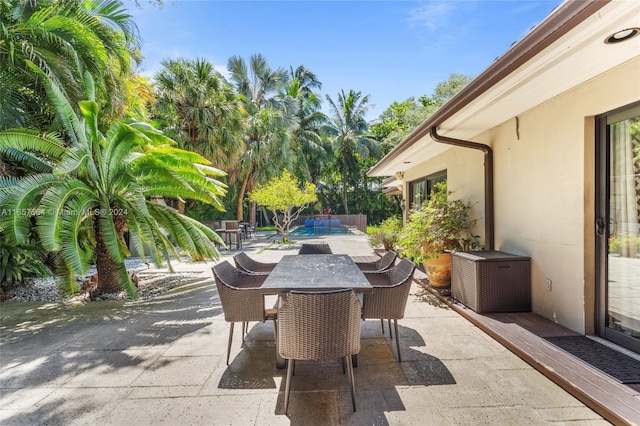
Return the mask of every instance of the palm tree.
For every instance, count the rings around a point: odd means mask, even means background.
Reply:
[[[277,98],[278,91],[286,83],[287,77],[286,71],[281,68],[273,70],[261,54],[250,56],[249,67],[241,57],[234,56],[229,59],[227,67],[236,92],[242,97],[244,109],[247,115],[244,133],[244,151],[236,166],[229,170],[230,182],[239,182],[236,213],[238,221],[243,219],[243,205],[245,194],[252,191],[256,184],[268,181],[268,179],[281,173],[284,165],[291,161],[290,139],[291,131],[298,125],[293,117],[285,113],[284,103],[290,101]],[[250,222],[255,222],[255,205],[251,205]]]
[[[325,129],[330,138],[334,153],[341,176],[343,206],[345,214],[349,214],[347,193],[349,184],[356,185],[359,179],[359,169],[358,165],[359,159],[367,159],[370,153],[376,153],[380,150],[376,141],[366,136],[368,125],[364,117],[370,107],[368,95],[364,96],[358,91],[350,90],[346,95],[343,89],[338,95],[337,104],[327,94],[327,99],[330,104],[330,117]]]
[[[290,68],[288,81],[280,97],[293,100],[294,111],[288,112],[297,118],[297,126],[293,133],[293,150],[297,157],[295,165],[296,173],[300,178],[316,183],[322,173],[327,155],[326,147],[320,133],[322,126],[326,123],[327,117],[321,111],[321,99],[312,89],[321,89],[321,84],[315,75],[303,66],[294,69]]]
[[[145,123],[123,120],[116,122],[104,134],[100,131],[99,108],[92,95],[92,84],[88,84],[89,100],[79,102],[80,116],[76,114],[57,86],[34,66],[34,71],[39,72],[52,103],[69,139],[68,147],[57,134],[20,130],[0,132],[0,156],[11,155],[16,162],[28,161],[42,166],[40,173],[27,175],[21,178],[0,178],[0,203],[10,214],[0,216],[0,230],[8,244],[17,246],[25,244],[34,219],[37,232],[45,249],[60,254],[67,283],[73,287],[75,275],[85,275],[91,260],[95,261],[98,274],[98,294],[125,288],[131,297],[136,297],[136,291],[126,271],[124,261],[128,251],[123,232],[128,231],[138,252],[145,259],[147,254],[158,266],[172,254],[178,255],[176,246],[193,255],[216,259],[219,255],[212,241],[221,241],[210,228],[167,207],[150,201],[155,196],[182,197],[195,199],[221,208],[220,197],[225,194],[224,185],[213,178],[225,174],[210,166],[208,161],[199,155],[175,147],[175,142]]]
[[[180,59],[163,61],[163,69],[154,76],[157,98],[154,112],[163,122],[165,132],[180,144],[182,148],[196,151],[210,160],[219,167],[227,168],[236,162],[243,149],[241,142],[242,118],[237,97],[230,86],[226,84],[224,78],[209,61],[202,59]]]
[[[128,75],[131,70],[132,59],[138,58],[139,39],[136,25],[123,8],[121,0],[88,1],[18,0],[2,0],[0,4],[0,64],[0,100],[0,129],[33,125],[38,127],[50,124],[53,113],[46,106],[46,95],[40,78],[27,64],[34,63],[57,85],[74,106],[84,95],[82,85],[84,71],[90,72],[98,83],[97,91],[101,99],[107,101],[110,114],[114,116],[121,113],[125,89],[123,75]]]

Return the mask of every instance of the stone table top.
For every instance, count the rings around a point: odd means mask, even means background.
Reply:
[[[287,292],[292,290],[303,291],[325,291],[351,288],[356,292],[372,292],[372,286],[359,268],[348,255],[332,254],[314,254],[312,255],[285,255],[267,278],[261,288],[265,294],[275,294]]]

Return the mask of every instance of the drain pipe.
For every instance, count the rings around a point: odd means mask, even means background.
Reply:
[[[437,142],[460,147],[481,150],[484,154],[484,182],[485,204],[485,250],[494,250],[494,201],[493,182],[494,178],[493,167],[493,152],[491,147],[487,145],[475,142],[461,140],[438,135],[436,126],[430,127],[430,135],[433,140]]]

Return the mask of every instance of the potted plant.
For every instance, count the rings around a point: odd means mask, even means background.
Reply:
[[[400,216],[394,215],[382,221],[378,227],[372,227],[367,231],[369,243],[373,249],[381,245],[382,245],[386,251],[393,250],[397,241],[398,235],[403,226],[402,220]]]
[[[408,220],[400,234],[398,241],[398,245],[404,248],[404,253],[416,262],[422,262],[431,286],[439,288],[446,288],[450,286],[451,278],[451,251],[466,250],[478,247],[478,236],[472,234],[472,228],[476,221],[471,219],[470,215],[471,205],[460,200],[450,200],[445,180],[436,184],[428,199],[410,212]]]

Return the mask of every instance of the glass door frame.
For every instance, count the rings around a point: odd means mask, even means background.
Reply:
[[[607,311],[608,301],[608,244],[609,236],[610,164],[610,135],[608,121],[612,116],[624,115],[626,111],[630,117],[634,116],[634,112],[640,105],[640,101],[595,117],[596,147],[595,211],[596,222],[594,231],[596,254],[596,301],[595,330],[599,336],[636,352],[640,353],[640,340],[626,335],[609,327]]]

